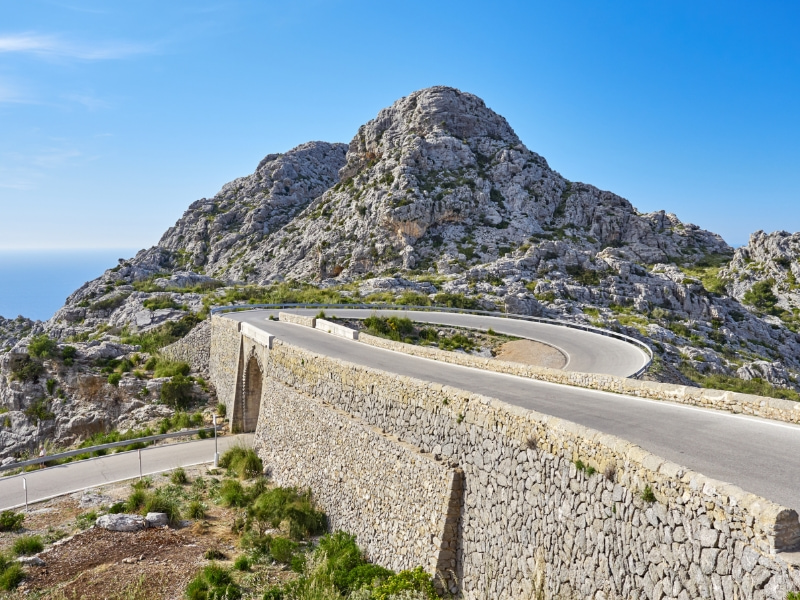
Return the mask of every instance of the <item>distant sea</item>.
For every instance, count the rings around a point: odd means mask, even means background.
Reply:
[[[132,258],[138,250],[128,249],[95,249],[91,250],[0,250],[0,316],[13,319],[19,315],[32,319],[47,320],[63,305],[66,297],[85,283],[101,275],[105,270],[116,266],[119,258]]]

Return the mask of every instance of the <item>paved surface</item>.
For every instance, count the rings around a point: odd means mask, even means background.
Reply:
[[[25,505],[25,496],[23,485],[23,476],[27,483],[29,503],[139,476],[139,461],[137,451],[132,451],[69,463],[17,475],[0,478],[0,511]],[[213,462],[214,441],[210,439],[148,447],[142,450],[142,475],[149,475],[183,466]],[[235,444],[252,445],[253,435],[243,434],[236,436],[226,436],[218,438],[220,454]]]
[[[373,314],[407,317],[418,322],[457,326],[486,330],[491,328],[496,332],[534,340],[550,345],[560,350],[568,359],[564,370],[577,372],[610,374],[626,377],[636,372],[647,363],[648,356],[637,346],[619,339],[563,326],[488,316],[452,313],[397,310],[347,309],[328,309],[326,314],[341,317],[366,318]],[[261,319],[283,312],[315,316],[320,309],[292,309],[279,311],[257,311]]]
[[[228,314],[229,318],[254,324],[290,343],[323,354],[390,372],[448,385],[498,398],[506,402],[572,421],[631,441],[660,456],[716,479],[733,483],[746,490],[792,508],[800,506],[800,427],[783,423],[709,410],[554,384],[447,364],[388,351],[340,338],[301,326],[267,320],[265,310]]]

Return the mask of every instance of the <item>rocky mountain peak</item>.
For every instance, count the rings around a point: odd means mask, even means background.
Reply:
[[[519,145],[520,141],[506,120],[486,106],[481,98],[450,87],[436,86],[418,91],[400,99],[391,106],[380,111],[376,118],[361,126],[349,146],[347,164],[340,175],[342,180],[352,176],[387,153],[408,148],[409,144],[419,149],[421,154],[425,154],[425,146],[435,147],[442,146],[458,149],[462,144],[467,146],[472,154],[490,154],[497,141],[509,146]],[[417,163],[413,152],[410,167],[423,167],[427,165]],[[460,141],[453,145],[452,140]]]

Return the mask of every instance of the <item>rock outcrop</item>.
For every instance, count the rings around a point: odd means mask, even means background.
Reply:
[[[108,418],[76,406],[62,406],[45,390],[47,378],[55,378],[60,388],[74,390],[81,377],[96,377],[102,361],[129,360],[147,335],[166,343],[184,336],[207,315],[209,306],[257,299],[278,301],[318,286],[332,299],[401,299],[405,303],[436,303],[566,319],[620,330],[651,343],[657,356],[648,378],[684,384],[734,385],[738,382],[776,386],[779,394],[795,397],[800,373],[800,285],[800,234],[756,232],[747,246],[734,251],[717,235],[684,222],[668,212],[641,213],[626,199],[584,183],[568,181],[520,141],[510,125],[475,96],[449,87],[431,87],[403,97],[360,128],[349,145],[311,142],[261,160],[253,174],[226,184],[216,196],[195,201],[158,244],[115,266],[75,291],[48,323],[0,320],[0,404],[9,409],[9,428],[0,429],[0,457],[24,443],[28,447],[46,435],[78,440],[78,432],[137,422],[139,412],[157,412],[140,390],[157,390],[158,381],[125,377],[118,384],[120,410],[107,410]],[[64,345],[74,345],[82,371],[61,364],[26,381],[11,381],[10,373],[24,361],[30,336],[44,332]],[[203,372],[208,360],[206,333],[201,327],[188,342],[172,346],[165,352]],[[60,417],[45,425],[20,416],[44,396]]]

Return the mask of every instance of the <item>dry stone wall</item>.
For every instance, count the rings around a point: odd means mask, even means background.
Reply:
[[[776,552],[800,541],[797,513],[664,460],[618,438],[471,393],[369,369],[296,348],[276,340],[265,366],[265,378],[311,397],[320,399],[359,420],[462,468],[464,481],[454,574],[464,598],[546,598],[645,599],[733,598],[784,600],[788,591],[800,588],[800,575],[791,562],[795,556]],[[383,495],[379,477],[363,479],[363,494]],[[302,420],[292,416],[279,422],[303,438]],[[394,500],[413,507],[423,491],[411,487],[407,495]],[[369,454],[371,448],[353,444],[347,452]],[[258,432],[273,425],[265,419]]]
[[[211,319],[206,319],[193,328],[189,334],[180,340],[161,349],[161,353],[165,356],[173,360],[186,362],[192,366],[192,368],[207,375],[209,367],[211,340],[212,335],[211,328]]]
[[[210,317],[211,325],[211,350],[209,360],[209,376],[216,389],[219,402],[225,404],[229,415],[233,414],[233,408],[242,375],[240,351],[242,344],[242,337],[239,331],[239,322],[223,317],[214,316]]]
[[[455,573],[458,516],[461,502],[461,472],[444,461],[396,439],[340,411],[275,380],[265,379],[258,427],[254,446],[277,483],[312,489],[317,502],[328,513],[330,529],[341,529],[356,535],[360,545],[372,560],[395,570],[410,569],[421,564],[429,573]],[[447,586],[455,590],[455,582],[451,577]]]

